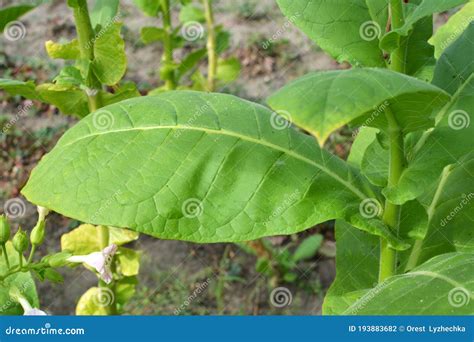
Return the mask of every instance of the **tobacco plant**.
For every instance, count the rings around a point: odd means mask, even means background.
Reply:
[[[465,0],[432,1],[428,0],[349,0],[334,2],[319,0],[277,0],[283,14],[335,59],[352,64],[351,69],[311,73],[292,82],[268,98],[270,108],[229,95],[191,91],[170,91],[111,104],[88,115],[62,137],[54,149],[44,157],[33,171],[22,193],[33,203],[89,224],[127,228],[156,237],[201,243],[249,241],[267,236],[297,233],[325,221],[336,220],[337,278],[325,297],[323,314],[474,314],[474,285],[473,192],[472,111],[474,100],[474,28],[471,3],[466,5],[433,35],[432,15],[465,4]],[[322,148],[328,136],[346,124],[358,131],[349,159],[345,161]],[[105,112],[111,115],[107,125],[97,125],[97,120]]]

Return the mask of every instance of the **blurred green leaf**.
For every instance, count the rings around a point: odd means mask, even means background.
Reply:
[[[76,308],[76,315],[106,315],[108,314],[106,305],[103,303],[108,303],[113,300],[113,293],[108,288],[104,288],[92,287],[85,292],[81,297],[78,302]]]
[[[141,40],[142,40],[144,44],[149,44],[158,41],[162,41],[165,35],[165,33],[164,29],[156,27],[143,27],[141,30]]]
[[[228,59],[219,59],[217,69],[217,79],[225,83],[229,83],[237,79],[239,76],[241,69],[240,61],[237,58],[233,57]]]
[[[299,261],[309,259],[315,256],[323,241],[323,236],[320,234],[315,234],[303,240],[294,253],[292,258],[295,263]]]
[[[135,250],[123,247],[119,247],[117,257],[120,264],[120,269],[122,274],[126,276],[133,276],[139,274],[140,260],[140,256],[139,252],[135,251]]]
[[[36,7],[37,6],[29,5],[14,5],[0,9],[0,33],[4,31],[5,27],[11,22],[16,20],[24,14],[30,11]]]
[[[15,80],[5,79],[0,78],[0,89],[5,91],[11,95],[19,95],[28,99],[36,100],[40,99],[39,95],[35,89],[36,87],[33,81],[29,81],[25,82]]]
[[[134,0],[135,5],[140,9],[147,15],[152,17],[157,16],[158,13],[160,9],[160,0]]]
[[[179,15],[179,19],[181,23],[185,23],[194,21],[202,23],[205,22],[205,14],[203,10],[201,8],[197,7],[191,3],[187,5],[182,7],[180,12]]]

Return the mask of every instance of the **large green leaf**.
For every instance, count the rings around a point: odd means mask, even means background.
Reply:
[[[377,218],[367,219],[359,212],[360,203],[368,198],[378,197],[357,171],[338,158],[320,149],[313,138],[290,127],[266,108],[229,95],[184,91],[177,91],[128,100],[105,107],[89,115],[62,137],[53,151],[46,155],[33,172],[28,183],[22,191],[30,201],[85,222],[129,228],[161,238],[208,242],[252,240],[264,236],[294,233],[305,229],[317,223],[336,218],[346,219],[359,228],[386,237],[394,248],[407,248],[406,244],[399,240]]]
[[[359,124],[366,126],[371,126],[384,129],[387,125],[384,112],[385,108],[390,108],[395,115],[404,132],[408,132],[427,128],[433,126],[433,121],[431,117],[432,111],[440,108],[449,100],[449,96],[440,89],[417,79],[388,70],[368,68],[370,69],[354,69],[348,70],[311,73],[300,78],[279,90],[268,99],[269,105],[278,113],[286,113],[294,123],[315,135],[322,145],[331,132],[356,119]]]
[[[437,31],[429,41],[433,45],[435,49],[435,57],[439,58],[443,52],[449,45],[455,41],[474,19],[474,1],[470,1],[460,10],[449,18],[448,22],[439,28]]]
[[[11,22],[14,21],[20,17],[24,14],[30,11],[36,7],[32,5],[28,5],[24,4],[25,5],[14,5],[7,7],[1,8],[0,11],[0,33],[2,33],[7,25]]]
[[[321,0],[276,0],[279,6],[285,16],[305,33],[321,47],[339,61],[349,61],[352,65],[374,66],[379,67],[385,65],[382,53],[378,46],[378,37],[384,29],[373,20],[367,7],[365,0],[335,0],[331,1]]]
[[[346,310],[343,314],[374,315],[472,315],[474,311],[474,283],[472,279],[474,272],[474,254],[462,253],[449,253],[435,257],[408,273],[395,276],[388,279],[366,293]]]
[[[121,25],[120,23],[113,23],[103,28],[98,35],[94,43],[94,59],[91,65],[93,72],[102,83],[108,85],[114,85],[118,83],[126,72],[127,61],[125,53],[125,43],[120,35]]]
[[[19,303],[12,299],[9,294],[9,289],[12,287],[16,287],[23,297],[24,296],[32,306],[38,308],[39,302],[34,281],[30,273],[22,272],[18,272],[6,278],[2,284],[0,284],[0,315],[19,315],[23,314],[23,310]],[[18,265],[19,255],[13,248],[10,242],[7,242],[6,246],[10,264],[13,267]],[[3,255],[0,255],[0,275],[6,274],[7,269]]]
[[[452,94],[454,94],[459,88],[474,72],[474,60],[472,57],[474,54],[474,22],[471,22],[470,24],[458,39],[447,48],[445,50],[437,63],[433,80],[433,83],[443,89]]]
[[[474,154],[472,151],[456,165],[447,166],[444,170],[434,189],[424,196],[422,200],[428,208],[429,218],[429,228],[427,236],[423,242],[419,242],[415,250],[412,254],[414,259],[412,267],[418,265],[441,253],[458,251],[474,253],[474,230],[472,227],[474,220],[474,176],[471,174],[474,169]]]
[[[435,184],[445,166],[458,163],[460,159],[472,150],[472,138],[474,135],[474,113],[472,109],[474,108],[474,74],[458,91],[454,96],[452,102],[443,111],[441,120],[433,130],[426,133],[420,140],[419,145],[415,148],[413,157],[408,166],[403,172],[397,186],[385,189],[384,193],[390,201],[399,204],[418,197]]]

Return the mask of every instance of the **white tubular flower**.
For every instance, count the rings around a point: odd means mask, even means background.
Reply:
[[[99,273],[100,277],[105,283],[109,284],[112,280],[112,275],[111,266],[113,259],[113,257],[117,250],[117,245],[111,244],[99,252],[94,252],[87,255],[79,255],[68,257],[67,261],[74,263],[83,263],[88,265],[93,268]]]
[[[47,313],[37,308],[33,308],[27,300],[23,297],[19,297],[18,300],[24,311],[24,316],[45,316],[48,314]]]
[[[46,216],[50,213],[49,209],[45,208],[46,207],[37,206],[38,216],[39,214],[39,220],[37,221],[44,221]]]

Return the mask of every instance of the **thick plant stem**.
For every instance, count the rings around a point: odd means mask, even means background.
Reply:
[[[404,143],[402,131],[389,107],[385,112],[389,127],[389,138],[390,154],[389,169],[388,186],[392,187],[397,185],[405,164]],[[381,241],[380,258],[379,281],[382,281],[395,274],[396,266],[396,251],[389,247],[387,241],[382,238]],[[398,234],[398,228],[400,211],[400,207],[386,200],[385,207],[383,216],[383,220],[386,225],[393,229],[396,234]]]
[[[172,28],[171,23],[170,4],[169,0],[160,0],[161,7],[162,11],[163,25],[164,34],[163,41],[163,47],[164,49],[162,59],[163,65],[160,72],[161,76],[165,81],[165,86],[167,90],[174,90],[176,87],[175,74],[173,66],[174,63],[173,58],[173,49]]]
[[[389,188],[397,185],[405,164],[405,157],[403,133],[395,117],[390,108],[387,108],[385,112],[388,123],[389,144],[390,154],[388,184]],[[380,246],[379,282],[395,274],[396,270],[396,251],[390,248],[386,240],[381,237]],[[383,219],[384,223],[391,228],[398,234],[398,229],[400,210],[400,206],[391,203],[387,200],[385,204]],[[397,29],[403,26],[404,20],[402,0],[390,0],[390,13],[392,29]],[[398,49],[392,53],[390,69],[394,71],[403,73],[405,68],[402,51]]]
[[[404,15],[402,3],[402,0],[390,0],[390,12],[391,16],[392,30],[397,29],[403,26],[404,22]],[[404,74],[405,70],[404,52],[400,47],[391,54],[391,69],[400,72]]]
[[[88,9],[86,0],[77,0],[78,6],[73,8],[73,12],[76,26],[77,36],[81,58],[92,61],[94,58],[94,52],[93,47],[94,35],[91,23]]]
[[[204,5],[205,9],[205,14],[207,26],[207,45],[208,63],[207,86],[207,90],[211,92],[215,91],[216,82],[217,66],[216,37],[214,22],[214,18],[211,0],[203,0]]]
[[[92,27],[89,13],[86,0],[78,0],[78,6],[73,8],[73,12],[74,16],[81,59],[84,61],[92,61],[94,58],[94,32]],[[90,113],[101,107],[100,102],[100,96],[98,91],[101,87],[100,83],[93,73],[89,73],[86,83],[89,89],[86,92],[88,97]]]

